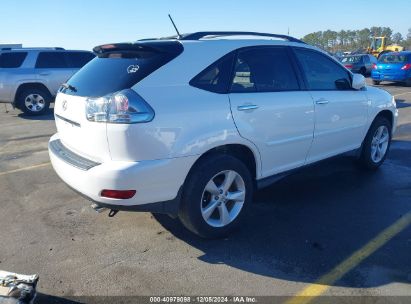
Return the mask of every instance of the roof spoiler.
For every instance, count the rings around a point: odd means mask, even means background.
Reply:
[[[147,42],[143,41],[138,41],[134,43],[116,43],[100,45],[93,48],[93,52],[97,55],[112,53],[131,52],[145,52],[168,53],[180,53],[184,50],[182,44],[177,41],[164,41],[152,40]]]

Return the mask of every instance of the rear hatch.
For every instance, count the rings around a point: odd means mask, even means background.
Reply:
[[[90,105],[90,100],[104,99],[114,93],[130,88],[147,76],[180,54],[183,48],[179,41],[144,41],[146,42],[112,44],[104,45],[94,48],[97,57],[91,61],[70,78],[68,82],[61,87],[57,96],[54,110],[57,128],[61,142],[68,148],[80,155],[92,160],[100,162],[111,158],[107,136],[107,126],[111,123],[101,119],[90,120],[86,110]],[[115,122],[118,124],[123,122]]]
[[[362,64],[362,57],[360,56],[347,56],[342,58],[341,63],[348,69],[354,69],[359,68]]]
[[[407,63],[407,59],[406,55],[402,55],[394,53],[389,53],[391,54],[386,54],[381,56],[378,61],[377,66],[377,71],[386,76],[391,76],[398,75],[402,73],[403,73],[402,67]]]
[[[88,121],[85,114],[85,105],[87,97],[75,96],[60,92],[56,97],[54,109],[55,119],[57,130],[62,144],[74,152],[82,156],[95,161],[100,162],[110,158],[106,135],[106,125],[102,123],[96,123]]]

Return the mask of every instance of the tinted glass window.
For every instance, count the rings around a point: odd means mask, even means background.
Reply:
[[[230,54],[225,56],[219,60],[208,67],[190,81],[190,85],[198,88],[217,93],[227,93],[229,84],[234,54]]]
[[[38,56],[35,68],[67,68],[67,66],[65,58],[65,53],[63,52],[40,52]]]
[[[8,53],[1,53],[0,56],[0,68],[17,68],[21,66],[25,59],[27,55],[27,52],[10,52]]]
[[[336,63],[319,52],[299,48],[295,48],[295,53],[305,73],[308,84],[310,90],[336,90],[351,89],[351,80],[348,72]]]
[[[262,48],[256,48],[239,51],[235,64],[233,81],[231,88],[231,92],[271,92],[293,90],[298,90],[299,86],[298,81],[290,61],[286,48],[279,48],[266,47]]]
[[[68,67],[73,68],[80,68],[82,67],[92,59],[96,56],[95,55],[89,52],[68,52],[67,51],[66,56]]]
[[[360,63],[362,60],[362,56],[347,56],[349,57],[345,57],[340,61],[343,63]]]
[[[152,47],[147,43],[142,46],[137,45],[135,46],[127,44],[118,46],[114,45],[109,51],[99,55],[89,62],[81,69],[69,79],[68,84],[75,88],[75,90],[61,89],[64,93],[73,95],[95,97],[102,96],[122,90],[130,88],[147,76],[179,55],[183,50],[181,44],[177,42],[170,43],[166,42],[159,42]]]
[[[379,60],[380,63],[404,63],[408,60],[407,59],[405,55],[391,54],[385,54],[387,55],[382,55]]]

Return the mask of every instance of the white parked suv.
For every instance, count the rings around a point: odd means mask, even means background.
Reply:
[[[49,152],[54,169],[68,185],[101,207],[120,210],[161,212],[176,215],[189,230],[203,237],[219,237],[225,235],[240,223],[252,199],[254,189],[265,186],[294,170],[330,157],[353,151],[364,168],[375,169],[382,164],[387,154],[398,116],[394,98],[385,91],[365,85],[364,77],[350,72],[327,54],[292,37],[272,34],[240,32],[200,32],[173,38],[144,40],[133,43],[106,44],[95,48],[96,57],[71,78],[60,90],[56,98],[55,115],[58,132],[49,141]]]

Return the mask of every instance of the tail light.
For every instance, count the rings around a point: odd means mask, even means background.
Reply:
[[[352,69],[353,66],[351,65],[345,65],[346,68],[351,69]]]
[[[136,194],[136,190],[111,190],[105,189],[101,191],[101,197],[116,199],[129,199],[131,198]]]
[[[402,70],[410,70],[411,68],[411,63],[408,63],[404,65],[401,69]]]
[[[143,98],[132,89],[127,89],[101,97],[95,98],[88,98],[86,101],[86,116],[89,121],[98,122],[116,123],[123,124],[143,123],[151,121],[154,117],[154,111]]]
[[[377,64],[373,63],[372,68],[373,69],[375,70],[379,68],[378,67]]]

